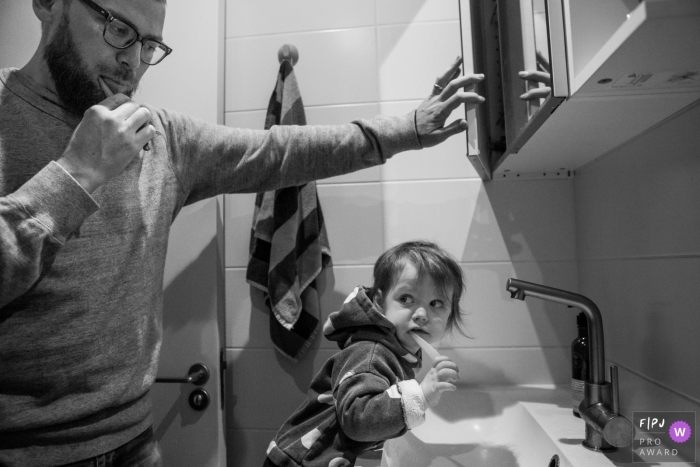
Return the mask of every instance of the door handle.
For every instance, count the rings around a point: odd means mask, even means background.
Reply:
[[[155,382],[166,383],[189,383],[198,386],[204,385],[209,380],[210,374],[208,367],[205,364],[197,363],[191,366],[186,377],[176,378],[162,377],[164,378],[156,378]]]

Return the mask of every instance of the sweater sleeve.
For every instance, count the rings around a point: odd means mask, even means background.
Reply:
[[[336,386],[336,410],[339,421],[345,434],[356,441],[370,441],[384,440],[401,436],[407,431],[423,423],[426,406],[421,388],[415,379],[405,380],[392,384],[383,373],[382,364],[379,371],[368,371],[356,373],[352,371],[347,372]]]
[[[384,163],[387,159],[402,151],[420,149],[413,114],[394,117],[379,116],[369,120],[359,120],[345,125],[307,126],[284,125],[265,130],[250,130],[209,124],[174,113],[160,110],[159,114],[175,174],[186,198],[187,204],[222,193],[253,193],[267,191],[343,174]]]
[[[0,308],[26,292],[39,278],[45,266],[50,263],[64,244],[71,233],[78,229],[85,219],[97,210],[98,206],[89,194],[57,163],[51,162],[32,178],[14,192],[0,198]]]

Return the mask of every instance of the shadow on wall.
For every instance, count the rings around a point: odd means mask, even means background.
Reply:
[[[509,263],[511,277],[576,292],[578,288],[575,249],[575,221],[573,211],[573,181],[568,179],[558,180],[530,180],[486,183],[480,189],[469,231],[464,256],[472,257],[482,250],[490,251],[493,257],[485,258],[486,261],[504,261]],[[530,319],[536,336],[536,344],[545,347],[568,347],[576,332],[575,318],[577,311],[559,304],[531,298],[526,299],[525,303],[512,299],[506,289],[506,277],[498,277],[498,297],[493,298],[494,302],[503,303],[505,313],[527,313],[529,317],[519,319]],[[556,384],[569,370],[560,368],[562,359],[556,357],[560,352],[543,352],[547,366]],[[516,344],[530,346],[534,343]]]
[[[207,310],[216,305],[217,294],[212,292],[221,279],[217,271],[221,266],[221,256],[217,238],[212,237],[205,246],[191,245],[191,250],[195,251],[197,247],[201,248],[200,252],[196,258],[189,258],[185,255],[176,255],[179,264],[174,264],[171,260],[173,256],[169,256],[168,270],[180,269],[176,276],[165,285],[163,296],[163,330],[176,333],[181,331],[194,321],[206,321],[209,317],[207,313],[198,313],[197,310]],[[198,210],[189,210],[187,214],[187,221],[191,225],[205,226],[212,222],[208,208]],[[169,248],[177,248],[188,244],[187,232],[181,232],[174,228],[171,232]],[[203,203],[218,202],[215,200],[210,200]],[[189,259],[189,263],[181,264]]]
[[[394,23],[392,27],[397,33],[384,36],[384,43],[381,48],[387,54],[379,57],[380,65],[383,64],[412,24],[420,22],[448,21],[459,19],[459,12],[457,2],[442,2],[423,0],[403,0],[391,2],[377,2],[377,9],[383,9],[393,8],[391,15]],[[416,51],[415,61],[407,64],[409,72],[415,69],[415,63],[431,62],[431,55],[435,55],[435,50],[425,47]],[[381,17],[385,16],[380,10],[377,15]],[[396,10],[400,7],[400,11]]]

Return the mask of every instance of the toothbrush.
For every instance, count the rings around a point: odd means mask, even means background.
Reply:
[[[110,97],[114,95],[114,94],[111,90],[106,84],[101,77],[102,76],[98,76],[98,81],[103,91],[107,97]],[[143,151],[148,151],[150,150],[150,146],[148,142],[143,146]]]
[[[432,347],[432,346],[419,336],[413,332],[409,332],[409,334],[429,357],[432,360],[434,360],[441,355]]]

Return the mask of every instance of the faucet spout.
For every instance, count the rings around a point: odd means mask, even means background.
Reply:
[[[619,414],[619,399],[616,367],[611,367],[611,384],[605,381],[605,360],[603,326],[601,313],[597,306],[587,297],[567,291],[511,278],[507,282],[506,288],[514,299],[524,300],[526,295],[563,304],[580,309],[586,317],[588,325],[588,337],[590,344],[590,370],[589,379],[586,383],[584,399],[578,408],[582,418],[586,423],[585,439],[582,443],[583,446],[594,451],[607,452],[630,444],[634,437],[635,429],[631,421]]]
[[[511,278],[507,282],[507,289],[511,294],[512,298],[523,300],[528,296],[559,303],[578,308],[583,311],[587,319],[588,327],[588,337],[590,345],[590,382],[597,384],[605,384],[605,361],[604,340],[602,318],[600,311],[593,301],[584,296],[567,291]]]

